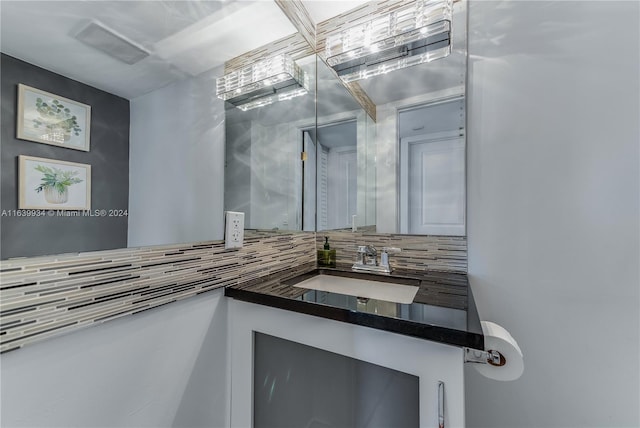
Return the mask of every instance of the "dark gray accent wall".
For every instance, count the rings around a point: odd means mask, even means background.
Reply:
[[[6,55],[2,54],[0,61],[1,76],[0,159],[1,190],[0,207],[3,213],[0,222],[1,232],[0,259],[17,257],[88,251],[127,247],[127,216],[86,217],[72,217],[48,216],[31,218],[8,215],[18,208],[18,155],[26,155],[88,164],[92,165],[91,190],[91,210],[127,210],[129,185],[129,125],[130,118],[129,101],[124,99]],[[86,152],[16,139],[17,88],[18,82],[90,105],[92,109],[90,151]]]

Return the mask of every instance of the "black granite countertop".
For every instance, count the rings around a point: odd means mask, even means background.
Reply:
[[[484,339],[475,303],[466,274],[396,270],[390,275],[353,272],[350,266],[317,269],[313,266],[302,266],[260,278],[255,279],[225,289],[225,295],[240,300],[378,329],[434,341],[450,345],[484,349]],[[365,299],[344,294],[300,288],[294,285],[316,275],[331,275],[419,286],[418,291],[411,304],[394,303],[381,300]]]

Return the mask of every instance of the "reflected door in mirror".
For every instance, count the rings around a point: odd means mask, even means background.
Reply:
[[[357,139],[357,124],[355,119],[323,126],[318,128],[317,169],[318,230],[341,229],[351,227],[353,215],[357,215],[358,190]]]
[[[428,104],[418,108],[399,112],[400,142],[400,232],[412,234],[447,235],[465,235],[465,159],[464,116],[458,113],[464,108],[464,98],[457,98]]]

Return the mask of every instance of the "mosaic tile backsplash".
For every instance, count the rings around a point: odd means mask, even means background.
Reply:
[[[215,241],[177,245],[133,248],[53,256],[13,259],[0,261],[0,352],[7,352],[46,338],[110,320],[144,311],[218,288],[234,285],[249,286],[265,283],[277,275],[293,276],[316,267],[316,248],[322,248],[325,236],[329,236],[331,247],[337,250],[337,260],[340,265],[353,263],[358,245],[390,246],[402,248],[401,253],[391,255],[390,260],[393,268],[420,271],[432,270],[450,272],[466,273],[467,263],[466,237],[422,236],[379,234],[369,232],[329,231],[316,233],[281,233],[269,236],[259,233],[247,234],[243,248],[237,251],[225,250],[223,241]]]
[[[416,271],[437,271],[457,273],[467,273],[467,241],[465,236],[427,236],[373,233],[368,231],[354,233],[350,231],[335,231],[317,232],[317,249],[323,249],[324,236],[329,237],[330,248],[336,250],[336,262],[340,265],[346,265],[353,264],[356,259],[357,247],[363,245],[372,245],[377,248],[379,255],[383,247],[391,247],[400,248],[402,252],[390,254],[389,258],[392,268]]]
[[[84,327],[143,311],[215,289],[269,276],[296,266],[315,263],[315,233],[295,233],[264,237],[247,237],[243,249],[236,251],[225,250],[223,241],[152,247],[134,248],[45,257],[14,259],[0,262],[0,351],[5,352],[19,348],[29,343]]]

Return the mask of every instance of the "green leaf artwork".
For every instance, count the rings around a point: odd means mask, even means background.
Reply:
[[[58,191],[58,193],[63,194],[69,186],[82,182],[83,180],[76,177],[79,173],[78,171],[63,170],[53,167],[47,167],[42,165],[38,165],[34,169],[43,174],[40,184],[34,189],[38,193],[47,189],[54,189]]]
[[[71,134],[72,131],[75,136],[79,136],[82,130],[77,121],[77,117],[71,114],[71,110],[55,99],[51,100],[50,103],[44,102],[46,101],[39,97],[36,100],[36,109],[41,117],[32,120],[35,128],[43,128],[49,131],[62,130],[66,133]]]

